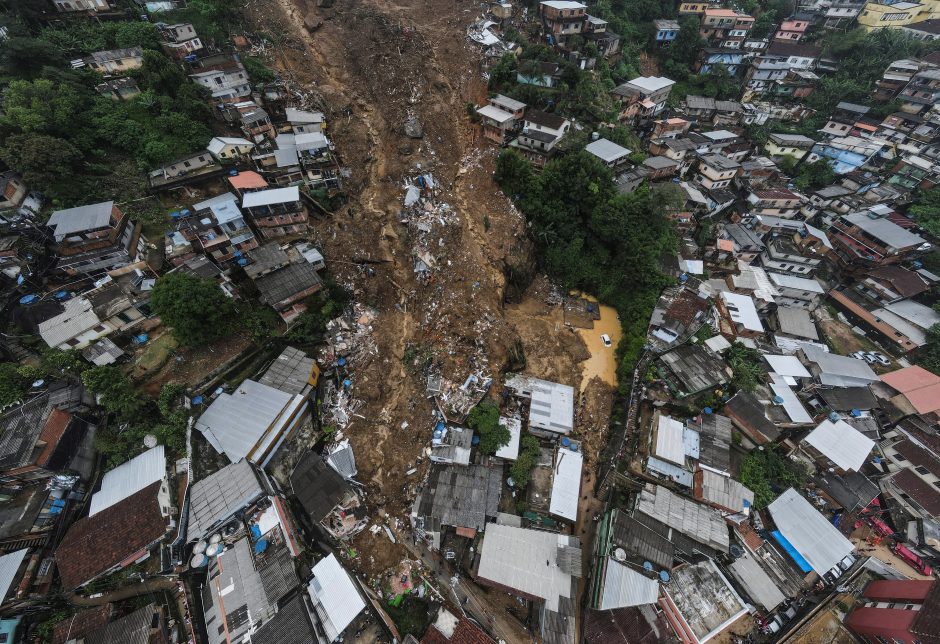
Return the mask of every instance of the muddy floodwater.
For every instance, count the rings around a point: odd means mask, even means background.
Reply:
[[[606,305],[599,305],[600,319],[595,321],[592,329],[576,329],[587,347],[590,357],[581,363],[582,376],[581,385],[581,391],[585,390],[591,379],[595,376],[613,387],[617,386],[616,367],[617,369],[616,348],[622,336],[621,325],[614,308]],[[611,346],[606,346],[601,338],[603,334],[608,335],[611,341]]]

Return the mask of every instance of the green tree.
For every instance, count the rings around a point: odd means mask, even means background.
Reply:
[[[510,475],[517,489],[524,490],[530,480],[532,471],[538,462],[540,451],[539,441],[531,435],[527,434],[521,437],[519,453],[516,460],[510,468]]]
[[[805,163],[799,167],[798,174],[794,181],[795,186],[801,191],[816,190],[831,185],[835,178],[835,173],[829,160],[824,158],[821,158],[811,163]]]
[[[761,355],[757,350],[749,348],[736,341],[725,354],[725,358],[733,373],[731,384],[739,390],[753,392],[761,382],[765,373],[761,363]]]
[[[936,236],[940,236],[940,191],[933,189],[919,193],[913,205],[909,208],[908,213],[919,225],[932,235]]]
[[[486,454],[494,454],[503,446],[507,445],[512,437],[508,427],[499,423],[499,409],[496,404],[488,400],[484,400],[471,410],[468,416],[467,425],[480,436],[479,449]]]
[[[507,194],[512,195],[523,194],[528,191],[534,176],[532,167],[528,160],[515,150],[511,149],[503,150],[497,158],[494,175],[495,179]]]
[[[47,348],[42,351],[41,360],[41,369],[47,375],[53,377],[62,377],[68,375],[79,375],[88,367],[88,363],[82,359],[80,351],[76,350],[62,350],[51,348]]]
[[[226,296],[215,281],[181,273],[171,273],[158,278],[153,290],[151,300],[154,311],[164,323],[171,327],[174,335],[182,344],[192,346],[206,345],[224,336],[233,328],[234,308],[231,299]]]
[[[940,375],[940,323],[934,325],[928,330],[925,344],[917,361],[919,365],[935,374]]]
[[[667,51],[668,59],[688,69],[696,62],[704,43],[700,35],[700,19],[695,15],[683,17],[680,21],[680,29],[674,41]]]
[[[25,372],[18,364],[5,362],[0,364],[0,408],[6,407],[16,402],[20,401],[29,389],[32,382],[29,374]]]
[[[52,198],[70,199],[81,195],[81,186],[75,175],[83,158],[83,153],[68,141],[54,136],[27,134],[17,134],[7,138],[5,147],[0,148],[0,158],[11,168],[17,171],[23,178],[26,184]]]
[[[293,321],[285,336],[289,341],[307,345],[316,344],[323,340],[327,323],[340,315],[350,300],[350,295],[346,290],[334,282],[327,280],[323,290],[309,298],[306,304],[306,310]]]
[[[144,398],[138,393],[130,379],[118,368],[112,365],[92,367],[83,372],[81,377],[84,385],[97,396],[101,405],[107,412],[115,414],[124,420],[132,420],[143,408],[146,402]]]
[[[743,459],[739,474],[740,482],[755,493],[754,505],[756,509],[762,509],[768,505],[790,486],[799,489],[805,486],[809,473],[803,465],[786,457],[776,446],[770,445],[753,451]]]
[[[73,133],[76,126],[81,125],[88,106],[89,94],[73,85],[66,83],[57,83],[47,79],[41,78],[33,81],[15,80],[11,82],[4,93],[4,108],[0,123],[14,131],[66,137]]]

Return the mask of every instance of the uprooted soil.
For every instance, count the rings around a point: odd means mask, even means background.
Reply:
[[[409,346],[427,347],[443,377],[459,382],[475,371],[496,378],[495,391],[510,348],[522,340],[531,374],[571,384],[580,391],[579,361],[588,356],[579,336],[553,320],[557,311],[504,306],[505,266],[527,258],[524,221],[491,179],[496,152],[483,144],[478,128],[468,120],[466,103],[483,103],[487,88],[479,69],[480,54],[464,33],[478,10],[438,0],[391,2],[340,0],[326,10],[307,0],[249,0],[249,17],[258,31],[285,33],[288,41],[268,57],[268,63],[308,96],[306,106],[326,112],[329,136],[336,145],[341,165],[352,173],[343,187],[350,201],[332,217],[315,220],[313,240],[323,251],[337,280],[353,289],[355,299],[378,312],[372,325],[378,356],[355,373],[353,396],[365,402],[349,434],[374,520],[380,520],[377,507],[404,524],[427,461],[418,463],[430,438],[432,404],[426,396],[424,376],[409,370],[403,361]],[[459,217],[433,248],[437,266],[430,280],[416,279],[408,230],[400,221],[405,180],[421,172],[433,172],[439,202],[448,203]],[[585,389],[578,426],[589,431],[585,450],[590,464],[598,451],[610,406],[610,388],[597,380]],[[404,549],[392,545],[383,531],[374,536],[365,530],[354,544],[362,554],[358,566],[371,575],[393,567],[405,556]],[[416,117],[425,132],[421,140],[406,137],[403,124]],[[311,33],[302,26],[309,15],[308,23],[323,22]]]

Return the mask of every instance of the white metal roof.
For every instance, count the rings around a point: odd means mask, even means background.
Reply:
[[[287,409],[295,398],[300,398],[252,380],[246,380],[231,394],[221,393],[196,422],[195,426],[220,454],[224,452],[233,463],[245,458],[255,447],[263,442],[267,436],[269,441],[275,438],[269,430],[278,423],[286,421]]]
[[[280,188],[251,192],[244,195],[242,206],[246,208],[260,206],[294,202],[299,201],[300,197],[298,185],[289,187]]]
[[[820,370],[819,379],[821,384],[835,386],[863,386],[878,380],[878,377],[865,361],[847,356],[836,355],[817,347],[804,344],[802,348],[808,360],[816,364]]]
[[[716,353],[720,354],[731,347],[731,343],[727,339],[720,335],[717,335],[704,341],[704,344],[710,349]]]
[[[574,389],[570,386],[543,380],[529,376],[517,375],[506,381],[506,386],[514,390],[520,395],[531,398],[529,423],[531,427],[556,433],[567,434],[573,430],[574,416]]]
[[[553,473],[552,487],[549,510],[550,514],[575,522],[577,518],[583,460],[581,452],[576,452],[561,446],[556,455]]]
[[[808,424],[813,422],[812,416],[808,413],[796,394],[787,384],[779,383],[772,383],[770,386],[775,395],[782,400],[781,404],[790,420],[795,423],[799,423]]]
[[[885,306],[887,310],[922,329],[927,330],[931,328],[934,324],[940,323],[940,314],[932,308],[916,302],[912,300],[902,300]]]
[[[564,10],[573,9],[586,9],[586,5],[581,3],[567,0],[545,0],[539,4],[555,9],[566,9]]]
[[[812,376],[809,372],[796,356],[790,355],[771,355],[765,354],[763,357],[770,367],[770,371],[784,376],[808,378]]]
[[[647,93],[652,93],[675,84],[675,81],[664,77],[649,76],[649,77],[640,76],[633,79],[629,80],[627,84],[637,88]]]
[[[502,106],[512,111],[517,111],[525,108],[526,104],[501,94],[497,94],[496,96],[490,99],[490,101],[498,106]]]
[[[28,549],[24,549],[0,556],[0,604],[5,599],[16,579],[21,564],[28,552]]]
[[[98,513],[140,491],[155,482],[163,480],[167,473],[167,468],[164,445],[158,445],[141,454],[106,473],[102,479],[100,490],[93,495],[90,502],[89,516],[93,516]]]
[[[518,456],[522,425],[518,418],[500,416],[499,420],[499,424],[505,426],[510,432],[510,439],[508,443],[502,446],[495,452],[495,456],[501,458],[509,460],[515,460]]]
[[[754,500],[754,493],[740,482],[707,469],[701,469],[702,483],[702,496],[705,500],[737,513],[748,514]]]
[[[835,423],[826,419],[803,440],[828,458],[840,468],[846,471],[852,470],[859,471],[874,447],[874,441],[866,436],[841,419]]]
[[[333,642],[358,615],[365,608],[366,604],[353,579],[332,553],[312,567],[313,577],[308,584],[308,590],[312,600],[317,608],[317,613],[321,618],[328,641]]]
[[[755,304],[750,296],[724,291],[720,294],[724,301],[733,321],[742,324],[745,329],[759,332],[763,332],[764,328],[759,318]]]
[[[226,192],[197,203],[194,203],[192,207],[193,211],[198,212],[207,209],[211,209],[220,205],[233,202],[237,202],[237,198],[232,192]]]
[[[558,565],[558,551],[568,543],[569,537],[559,534],[492,523],[487,525],[480,551],[479,577],[531,596],[543,599],[548,610],[558,611],[560,597],[571,598],[572,576]]]
[[[498,123],[504,123],[514,118],[513,114],[492,105],[488,104],[477,108],[477,113],[486,118],[492,119]]]
[[[311,124],[322,123],[325,119],[323,113],[307,111],[289,107],[285,109],[285,116],[287,121],[293,124]]]
[[[630,150],[621,146],[614,142],[604,138],[603,137],[586,145],[585,150],[605,162],[612,163],[620,160],[628,156],[631,152]]]
[[[800,553],[815,572],[822,576],[835,567],[855,550],[853,544],[847,539],[795,489],[790,488],[767,507],[777,528],[790,544]]]
[[[214,155],[219,154],[225,147],[230,145],[238,147],[245,146],[249,146],[254,147],[251,141],[238,137],[213,137],[210,141],[207,147],[207,150]]]
[[[770,279],[776,286],[815,293],[821,294],[825,291],[818,281],[818,280],[786,274],[774,273],[768,273]]]
[[[656,603],[659,593],[659,584],[657,580],[652,579],[612,558],[608,558],[602,595],[599,610],[607,610]]]
[[[666,415],[660,415],[657,428],[655,452],[656,456],[679,465],[685,465],[685,452],[683,440],[684,424]]]
[[[843,216],[846,220],[882,242],[891,248],[900,250],[925,243],[923,238],[898,225],[884,217],[871,218],[867,212],[859,212]]]
[[[100,320],[94,312],[90,301],[83,297],[77,297],[66,302],[62,313],[40,323],[38,327],[38,331],[43,340],[51,347],[55,347],[71,339],[100,324]]]

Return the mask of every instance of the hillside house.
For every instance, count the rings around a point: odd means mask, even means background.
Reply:
[[[66,209],[53,212],[46,225],[51,229],[58,259],[54,270],[58,273],[72,276],[95,274],[132,263],[143,250],[143,242],[140,236],[140,227],[129,219],[114,203],[109,201]]]
[[[769,135],[767,142],[764,147],[764,151],[770,156],[776,158],[787,156],[792,157],[797,160],[803,159],[809,152],[815,143],[811,138],[801,135],[773,133]]]
[[[179,60],[202,49],[203,45],[192,24],[188,23],[177,23],[175,24],[164,24],[158,25],[163,42],[163,48],[171,57]]]
[[[555,146],[564,136],[570,128],[570,122],[559,115],[535,110],[529,110],[524,118],[523,127],[517,139],[511,142],[510,146],[518,150],[532,162],[535,167],[539,168],[543,167],[552,154]]]
[[[502,145],[517,128],[524,116],[526,104],[501,95],[497,95],[489,99],[489,104],[477,108],[476,112],[480,116],[484,137],[492,142]]]
[[[255,144],[246,139],[238,137],[213,137],[208,144],[207,149],[212,156],[221,161],[232,161],[243,157],[251,153],[255,149]]]
[[[301,234],[307,232],[308,218],[307,211],[300,198],[300,192],[297,186],[256,191],[245,194],[242,199],[242,208],[247,218],[257,229],[264,240],[291,234]]]
[[[105,76],[118,75],[140,68],[143,63],[143,50],[139,47],[101,51],[92,53],[85,61],[88,66]]]
[[[639,119],[654,118],[664,109],[672,88],[676,82],[664,77],[648,77],[640,76],[620,85],[611,91],[615,101],[619,102],[620,110],[617,120],[634,122]]]

